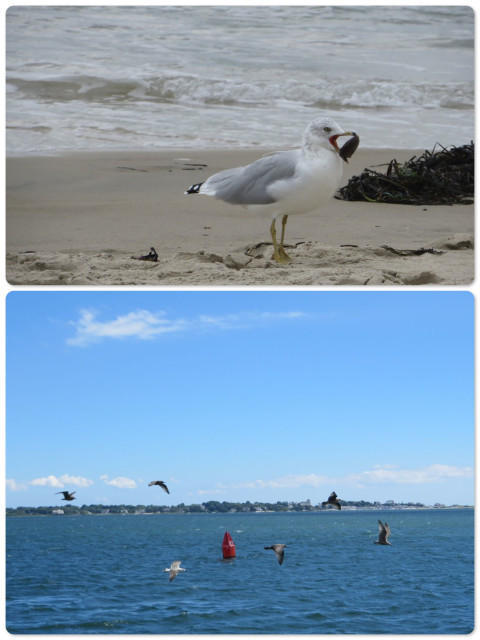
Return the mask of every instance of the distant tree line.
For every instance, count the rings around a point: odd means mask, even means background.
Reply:
[[[182,503],[175,506],[157,505],[131,505],[127,504],[113,505],[94,504],[78,506],[71,505],[51,506],[6,508],[6,516],[43,515],[96,515],[119,514],[145,514],[168,513],[205,513],[250,512],[268,511],[272,512],[303,511],[319,511],[324,509],[320,505],[312,506],[309,501],[296,503],[284,501],[279,501],[275,503],[259,502],[222,502],[213,500],[197,504],[186,505]],[[385,503],[364,501],[342,501],[342,506],[346,507],[369,508],[425,508],[424,504],[418,502],[396,503],[390,500]]]

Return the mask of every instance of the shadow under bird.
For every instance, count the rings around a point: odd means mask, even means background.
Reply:
[[[169,494],[170,493],[167,486],[164,481],[159,480],[155,480],[157,481],[151,481],[148,485],[148,486],[152,486],[157,485],[161,487],[165,492]]]
[[[305,214],[317,209],[331,198],[340,186],[343,170],[343,162],[352,155],[358,145],[359,137],[353,132],[344,131],[332,118],[320,118],[310,123],[304,133],[301,148],[285,151],[281,151],[263,157],[246,166],[224,170],[209,177],[205,182],[195,184],[186,189],[185,194],[198,194],[210,196],[232,205],[239,205],[255,214],[261,215],[271,220],[270,230],[274,251],[273,257],[277,263],[288,264],[291,260],[284,248],[285,227],[289,215]],[[354,142],[349,142],[348,147],[343,154],[337,143],[339,136],[354,135]],[[277,243],[276,222],[278,218],[282,218],[281,242]]]
[[[165,568],[163,572],[169,572],[169,582],[170,582],[177,576],[179,572],[185,572],[186,570],[187,569],[180,568],[181,561],[174,561],[169,568]]]
[[[338,498],[336,493],[332,492],[327,500],[322,502],[322,506],[326,506],[330,505],[334,507],[339,510],[341,510],[340,500]]]
[[[374,541],[374,544],[389,545],[392,543],[388,542],[388,538],[391,532],[388,524],[386,521],[383,525],[380,520],[378,520],[379,530],[379,537],[377,541]]]
[[[71,493],[67,491],[59,491],[61,492],[57,492],[55,495],[59,494],[63,494],[64,495],[64,499],[63,497],[62,500],[71,501],[76,499],[73,495],[77,492],[75,491],[71,492]]]
[[[273,545],[264,547],[264,549],[269,550],[274,550],[275,553],[278,561],[280,565],[283,563],[284,557],[284,549],[288,546],[285,544],[275,544]]]

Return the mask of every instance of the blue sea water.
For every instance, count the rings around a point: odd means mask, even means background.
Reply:
[[[358,131],[364,148],[431,148],[437,141],[445,146],[469,144],[474,135],[474,10],[465,6],[25,6],[11,6],[6,13],[6,72],[7,154],[12,155],[123,149],[261,147],[299,146],[306,123],[324,114],[334,117],[345,129]]]
[[[19,634],[201,634],[467,634],[474,627],[474,510],[446,510],[336,511],[305,513],[139,515],[28,517],[7,517],[6,616],[8,631]],[[221,541],[227,529],[236,543],[237,557],[228,561],[221,558]],[[372,544],[378,535],[377,519],[387,520],[391,528],[390,547]],[[284,563],[280,567],[273,552],[262,548],[276,542],[287,543]],[[186,570],[170,583],[163,569],[179,559]]]

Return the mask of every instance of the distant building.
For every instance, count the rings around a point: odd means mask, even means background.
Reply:
[[[53,509],[52,512],[53,515],[64,515],[64,510],[62,509]]]

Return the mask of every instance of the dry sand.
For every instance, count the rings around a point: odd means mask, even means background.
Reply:
[[[387,205],[333,200],[317,212],[288,218],[286,240],[293,263],[284,267],[271,260],[272,246],[265,244],[245,254],[249,246],[269,241],[269,221],[206,196],[184,196],[184,190],[193,183],[200,182],[221,169],[249,163],[265,153],[261,150],[174,150],[80,154],[58,157],[7,158],[6,277],[11,285],[84,285],[210,286],[409,285],[470,285],[474,276],[474,205],[434,206]],[[401,163],[424,151],[359,150],[345,167],[343,184],[365,168],[389,162],[394,157]],[[437,248],[438,252],[404,256],[382,248],[383,244],[398,250]],[[148,253],[152,245],[160,256],[157,263],[131,259]]]

